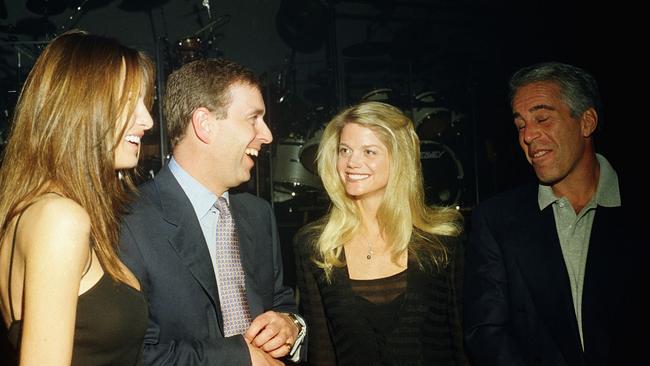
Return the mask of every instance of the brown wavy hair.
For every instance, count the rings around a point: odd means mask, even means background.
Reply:
[[[53,190],[81,205],[89,213],[91,224],[90,243],[105,271],[116,280],[125,281],[126,277],[120,268],[116,252],[119,236],[119,218],[128,200],[129,193],[134,187],[131,171],[116,172],[114,167],[116,147],[127,129],[124,116],[130,117],[134,113],[138,95],[144,95],[146,103],[151,110],[153,93],[154,65],[147,56],[110,38],[90,34],[76,29],[57,36],[42,52],[25,81],[13,116],[10,135],[4,152],[0,173],[0,237],[4,237],[13,218],[44,193]]]

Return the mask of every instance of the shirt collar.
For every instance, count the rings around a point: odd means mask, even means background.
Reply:
[[[198,218],[202,218],[206,214],[207,214],[214,205],[217,199],[216,195],[204,186],[181,167],[172,156],[168,164],[171,172],[178,182],[190,201]],[[229,202],[229,195],[227,191],[221,195]]]
[[[595,154],[600,167],[600,172],[597,190],[595,194],[595,200],[594,204],[606,207],[616,207],[621,206],[621,200],[617,174],[606,158],[599,154]],[[559,200],[562,197],[556,197],[550,186],[540,184],[538,191],[538,202],[540,210],[544,209],[549,205]]]

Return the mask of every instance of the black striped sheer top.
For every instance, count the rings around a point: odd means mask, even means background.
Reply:
[[[351,280],[346,267],[334,269],[332,283],[327,283],[322,270],[315,266],[311,259],[314,255],[304,237],[298,235],[294,243],[297,262],[297,284],[299,291],[301,313],[306,319],[308,326],[308,365],[468,365],[463,348],[459,312],[457,305],[453,263],[442,270],[423,270],[415,263],[409,261],[407,270],[389,277],[370,280]]]

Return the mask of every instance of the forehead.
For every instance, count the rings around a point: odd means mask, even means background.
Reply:
[[[561,92],[560,88],[556,83],[550,82],[533,82],[518,89],[513,98],[512,107],[515,112],[522,113],[536,106],[541,105],[553,106],[558,107],[562,104],[561,99]]]
[[[383,142],[380,138],[377,133],[370,128],[360,125],[360,124],[351,122],[344,125],[341,131],[340,137],[340,141],[349,144],[354,144],[367,145],[372,144],[377,145],[384,146]]]
[[[247,83],[235,82],[229,86],[228,90],[231,102],[228,110],[236,111],[244,113],[248,112],[257,111],[264,112],[265,106],[260,90],[255,86]]]

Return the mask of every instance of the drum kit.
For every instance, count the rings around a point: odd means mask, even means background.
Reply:
[[[420,140],[420,158],[423,176],[426,204],[449,205],[457,205],[461,203],[465,176],[462,160],[451,146],[457,146],[462,138],[462,129],[466,119],[465,114],[451,108],[442,93],[432,90],[427,90],[420,93],[411,98],[402,96],[392,88],[381,88],[371,90],[363,95],[362,100],[368,100],[384,102],[398,107],[411,117],[417,134]]]
[[[225,14],[212,20],[192,34],[181,38],[176,41],[175,48],[175,60],[178,66],[188,63],[195,60],[204,58],[207,56],[220,56],[221,52],[215,47],[215,43],[224,35],[219,33],[215,33],[216,30],[230,21],[230,15]]]

